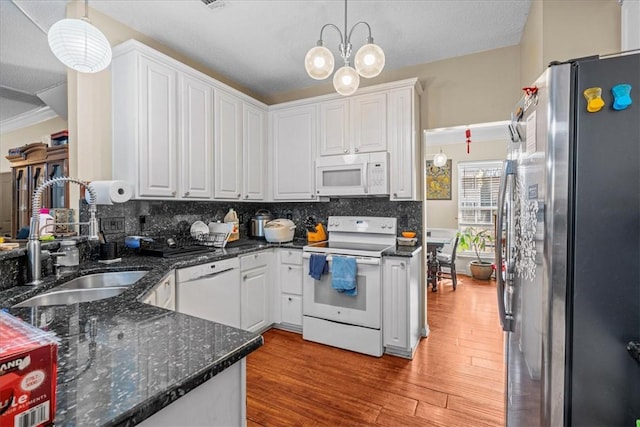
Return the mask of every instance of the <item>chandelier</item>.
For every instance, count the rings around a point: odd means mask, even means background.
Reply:
[[[335,24],[326,24],[322,27],[317,45],[309,50],[305,58],[305,68],[310,77],[317,80],[322,80],[330,76],[334,69],[334,57],[330,50],[324,47],[323,36],[324,29],[328,27],[334,28],[340,36],[339,52],[344,61],[344,65],[336,71],[333,80],[335,90],[340,94],[345,96],[353,94],[359,88],[360,77],[373,78],[380,74],[385,64],[385,56],[383,51],[378,45],[374,44],[369,23],[362,21],[356,22],[347,33],[347,0],[345,0],[344,34]],[[354,59],[355,70],[351,65],[349,60],[352,52],[351,38],[354,28],[360,24],[364,24],[368,30],[368,36],[364,45],[357,52]]]
[[[88,16],[88,0],[85,0],[85,16],[81,19],[68,18],[58,21],[52,25],[48,32],[48,43],[53,53],[63,64],[72,69],[84,73],[95,73],[104,69],[110,64],[112,57],[111,46],[102,32],[90,23]]]

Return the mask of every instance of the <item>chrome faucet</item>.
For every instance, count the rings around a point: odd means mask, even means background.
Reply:
[[[98,222],[96,216],[96,195],[94,190],[90,187],[88,183],[74,178],[66,177],[57,177],[44,181],[34,192],[32,202],[32,215],[30,223],[30,231],[26,247],[28,268],[28,280],[27,285],[36,285],[42,283],[41,277],[42,271],[42,259],[50,256],[50,252],[41,250],[40,233],[40,213],[42,193],[47,188],[59,183],[68,182],[75,183],[86,189],[90,194],[89,208],[90,216],[89,221],[84,223],[78,222],[69,224],[86,225],[90,226],[88,234],[90,240],[98,240]]]

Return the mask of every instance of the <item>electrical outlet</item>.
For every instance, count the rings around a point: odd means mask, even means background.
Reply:
[[[102,218],[100,221],[100,227],[103,232],[108,234],[111,233],[124,233],[125,229],[125,217],[109,217],[107,218]]]

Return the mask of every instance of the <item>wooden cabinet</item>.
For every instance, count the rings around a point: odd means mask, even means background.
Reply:
[[[17,237],[18,231],[24,227],[29,227],[32,214],[32,199],[33,193],[44,181],[55,177],[68,176],[68,145],[49,147],[43,143],[33,143],[21,147],[20,154],[6,156],[11,168],[12,195],[11,226],[11,237]],[[68,183],[60,183],[49,187],[43,194],[41,206],[49,208],[69,208]]]
[[[425,306],[420,303],[421,294],[420,289],[420,249],[411,257],[383,257],[383,344],[387,353],[405,357],[412,358],[415,351],[421,335],[420,326],[420,315],[419,310]]]
[[[152,289],[145,297],[142,302],[148,304],[167,309],[175,311],[176,307],[175,275],[175,271],[173,270],[168,274],[155,286]]]
[[[358,96],[319,103],[319,152],[321,156],[387,151],[387,94],[383,92]]]
[[[419,93],[415,84],[411,86],[392,90],[389,93],[389,154],[390,162],[390,201],[415,200],[422,200],[422,161],[420,143],[418,136],[420,123],[418,97]]]
[[[302,251],[291,249],[280,249],[279,254],[280,261],[279,266],[279,278],[278,282],[280,286],[279,291],[275,292],[279,303],[279,318],[276,314],[276,321],[284,329],[300,332],[302,327],[302,281],[303,283]]]
[[[315,201],[317,198],[315,194],[315,174],[314,165],[316,150],[316,105],[307,105],[306,106],[278,109],[271,112],[271,142],[273,158],[272,166],[273,188],[273,200],[288,200]]]
[[[240,258],[241,273],[240,294],[241,328],[254,332],[261,332],[270,326],[272,322],[271,317],[271,301],[272,297],[271,286],[271,274],[273,259],[273,255],[272,250],[258,253],[247,255]]]

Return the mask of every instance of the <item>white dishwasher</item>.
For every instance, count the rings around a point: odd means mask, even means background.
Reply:
[[[177,299],[176,306],[178,312],[225,324],[240,329],[241,323],[240,303],[241,297],[239,263],[239,259],[236,257],[176,270],[176,289]]]

